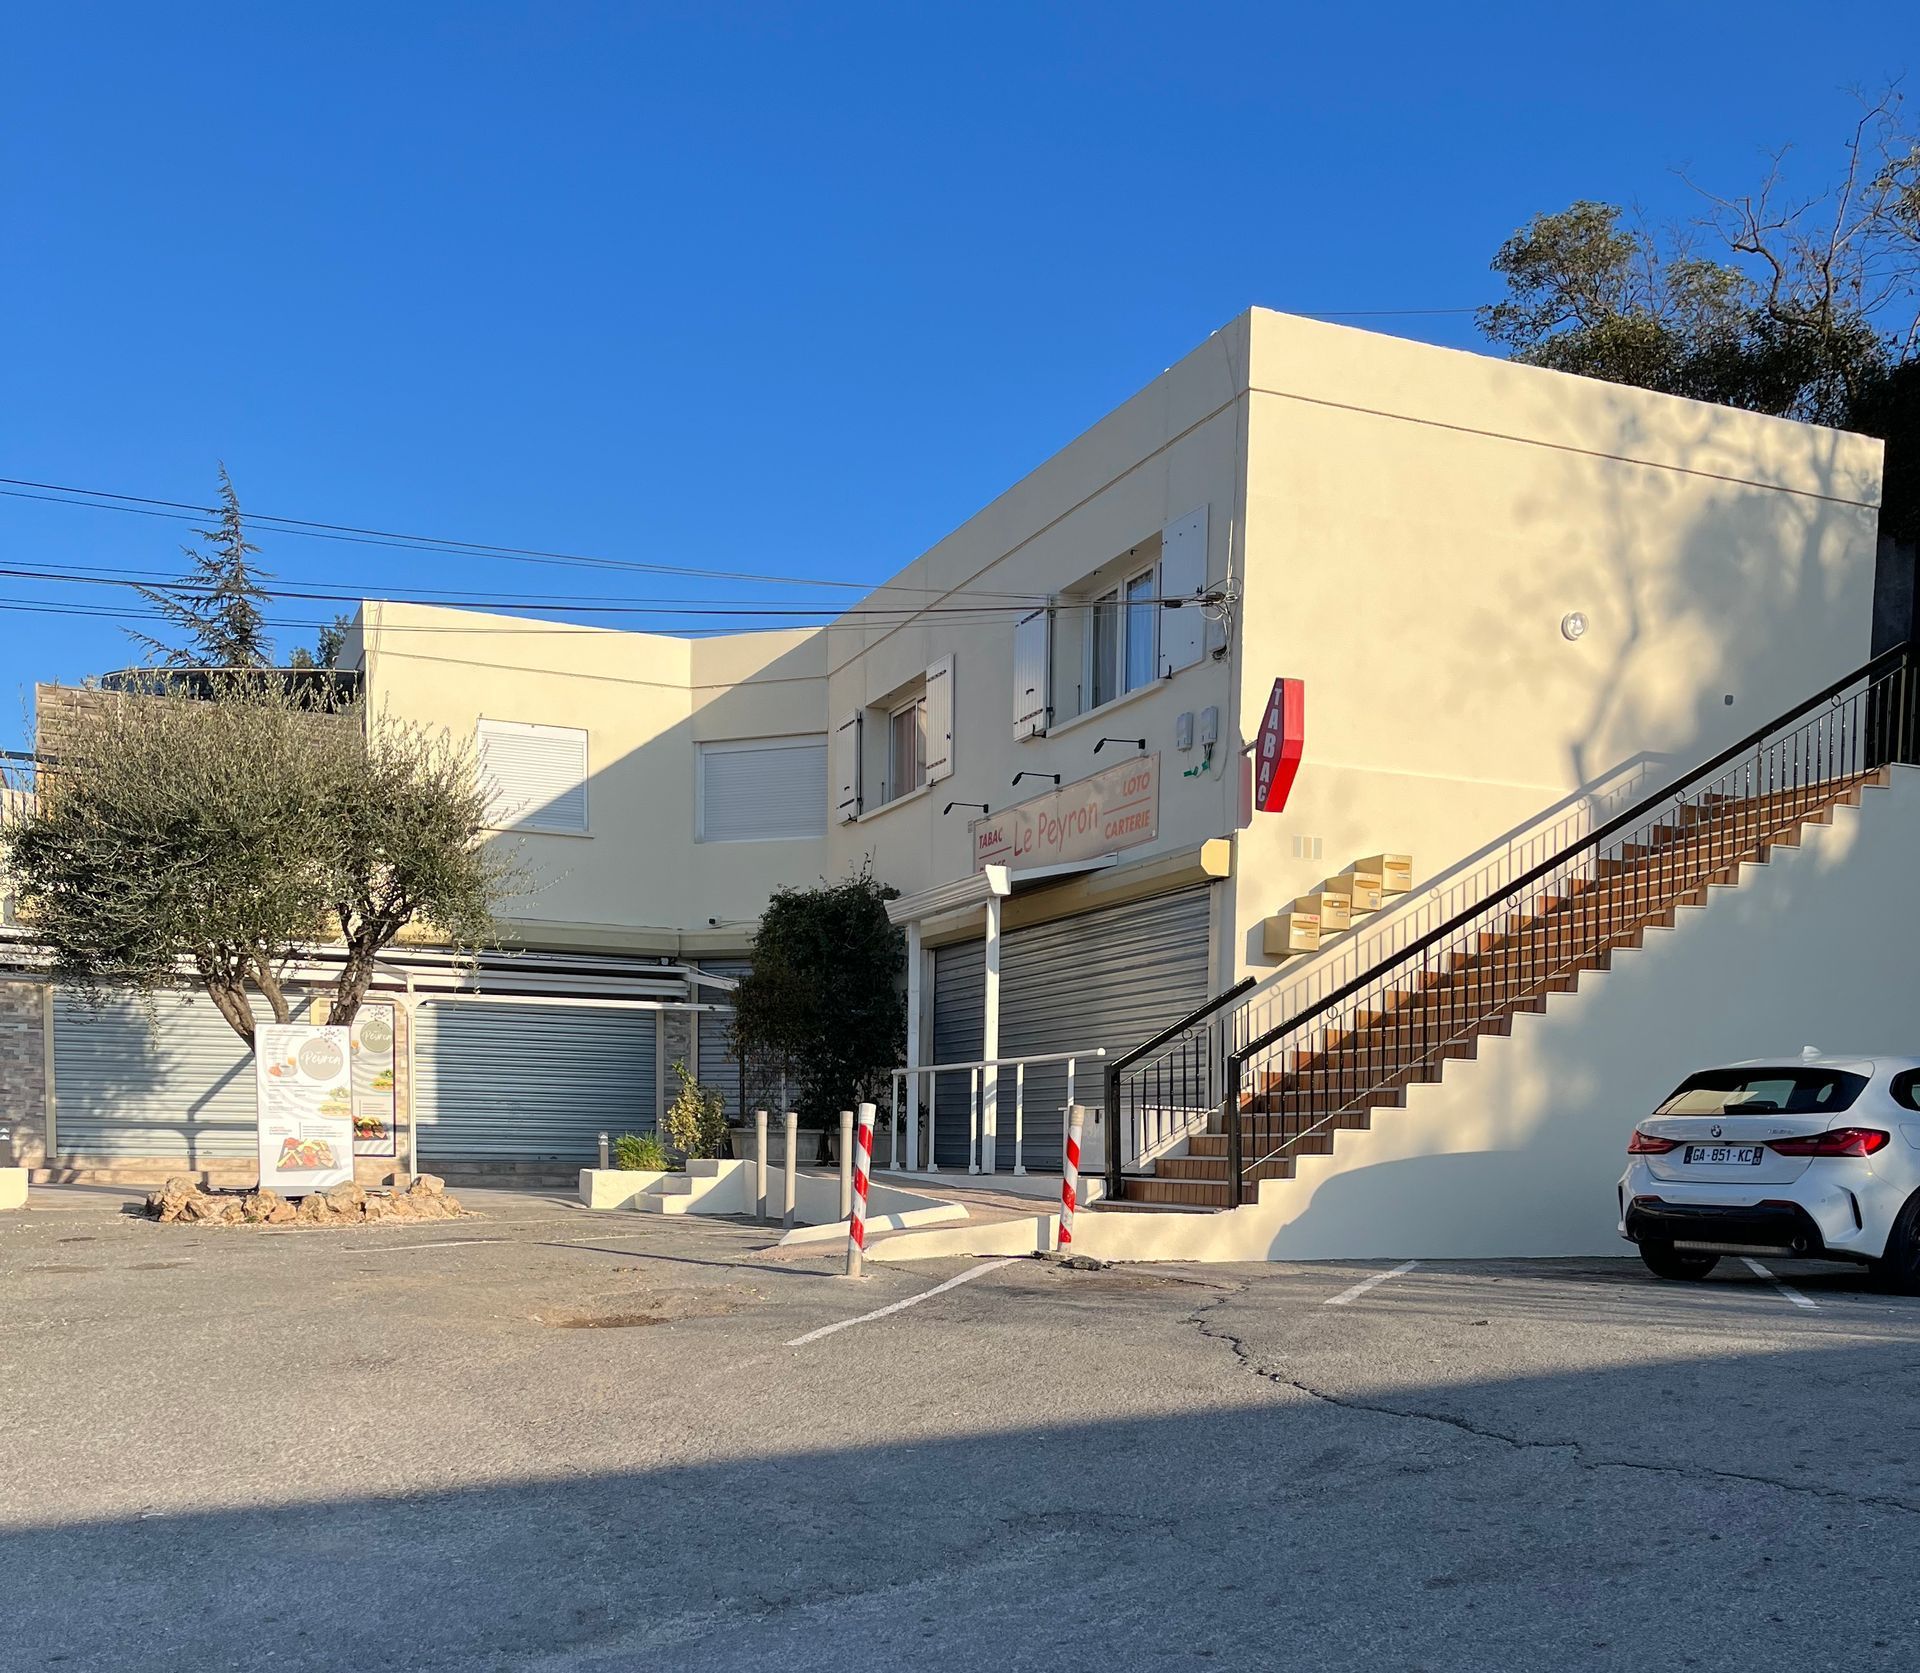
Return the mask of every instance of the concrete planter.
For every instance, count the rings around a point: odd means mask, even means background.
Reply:
[[[664,1170],[580,1169],[579,1174],[580,1201],[589,1209],[610,1210],[627,1207],[634,1198],[668,1175]]]

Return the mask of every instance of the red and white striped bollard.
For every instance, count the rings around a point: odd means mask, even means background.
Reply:
[[[846,1277],[862,1277],[870,1169],[876,1105],[862,1102],[858,1108],[853,1175],[853,1191],[847,1254]]]
[[[1077,1204],[1083,1121],[1083,1109],[1079,1106],[1070,1106],[1065,1141],[1062,1198],[1058,1243],[1058,1252],[1063,1259],[1071,1255],[1073,1221]]]

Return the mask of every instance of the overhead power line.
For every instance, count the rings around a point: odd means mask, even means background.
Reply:
[[[1028,603],[836,607],[832,605],[761,606],[658,600],[640,604],[603,602],[521,603],[522,608],[564,609],[573,613],[607,616],[700,617],[781,621],[830,615],[836,621],[896,623],[932,617],[968,617],[984,620],[1030,613],[1036,606]],[[80,585],[163,592],[184,599],[204,599],[214,595],[192,584],[0,564],[0,576],[73,586]],[[471,596],[383,596],[370,600],[362,592],[337,589],[302,589],[267,585],[256,588],[260,596],[280,601],[350,604],[373,602],[456,609],[475,609]],[[1154,595],[1104,603],[1114,609],[1160,605],[1185,606],[1196,600]],[[1092,608],[1094,599],[1060,601],[1067,607]]]
[[[817,587],[856,592],[888,590],[939,595],[971,590],[979,596],[1015,601],[1038,600],[1038,595],[832,579],[620,559],[382,530],[249,510],[244,513],[247,524],[271,533],[463,557],[769,585]],[[218,509],[185,502],[33,480],[0,477],[0,496],[184,522],[218,515]]]

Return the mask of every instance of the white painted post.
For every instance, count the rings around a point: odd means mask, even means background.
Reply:
[[[840,1177],[839,1218],[850,1217],[852,1201],[854,1111],[844,1110],[839,1114],[840,1130]]]
[[[981,1171],[979,1164],[981,1070],[976,1066],[970,1072],[969,1103],[969,1174],[977,1174]]]
[[[1000,1056],[999,1023],[1002,897],[994,893],[987,898],[984,955],[983,1038],[981,1057],[990,1061]],[[980,1174],[993,1174],[996,1170],[998,1068],[988,1067],[982,1077]]]
[[[937,1112],[937,1075],[929,1073],[928,1078],[927,1105],[927,1136],[925,1162],[925,1172],[938,1173],[936,1134]]]
[[[924,960],[921,943],[921,924],[916,920],[906,924],[907,994],[907,1034],[906,1051],[908,1066],[906,1078],[907,1165],[908,1171],[917,1171],[921,1161],[919,1153],[919,1082],[916,1070],[921,1058],[922,1018],[924,1003]],[[892,1165],[899,1167],[897,1141]],[[935,1171],[931,1165],[931,1138],[929,1134],[929,1171]]]
[[[798,1123],[797,1111],[787,1110],[784,1120],[785,1154],[784,1163],[784,1209],[783,1228],[791,1231],[796,1223]]]
[[[1023,1164],[1024,1086],[1026,1064],[1020,1063],[1016,1068],[1014,1119],[1013,1173],[1017,1176],[1023,1176],[1026,1171]]]
[[[1078,1194],[1080,1150],[1083,1128],[1083,1110],[1078,1106],[1069,1106],[1063,1161],[1062,1201],[1058,1245],[1058,1251],[1063,1260],[1072,1254],[1073,1223]]]
[[[859,1107],[851,1210],[849,1224],[846,1276],[856,1278],[862,1276],[873,1126],[876,1112],[874,1104],[862,1103]]]
[[[767,1147],[769,1132],[769,1111],[758,1108],[755,1112],[755,1213],[760,1223],[765,1224],[768,1217],[768,1176]]]
[[[897,1171],[901,1164],[901,1136],[900,1125],[901,1091],[900,1077],[896,1074],[891,1079],[892,1104],[890,1122],[890,1168]]]

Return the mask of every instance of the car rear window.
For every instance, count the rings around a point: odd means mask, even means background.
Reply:
[[[1829,1114],[1849,1108],[1867,1084],[1867,1077],[1846,1071],[1797,1067],[1709,1070],[1690,1076],[1654,1113],[1660,1115],[1762,1114],[1766,1113]]]

